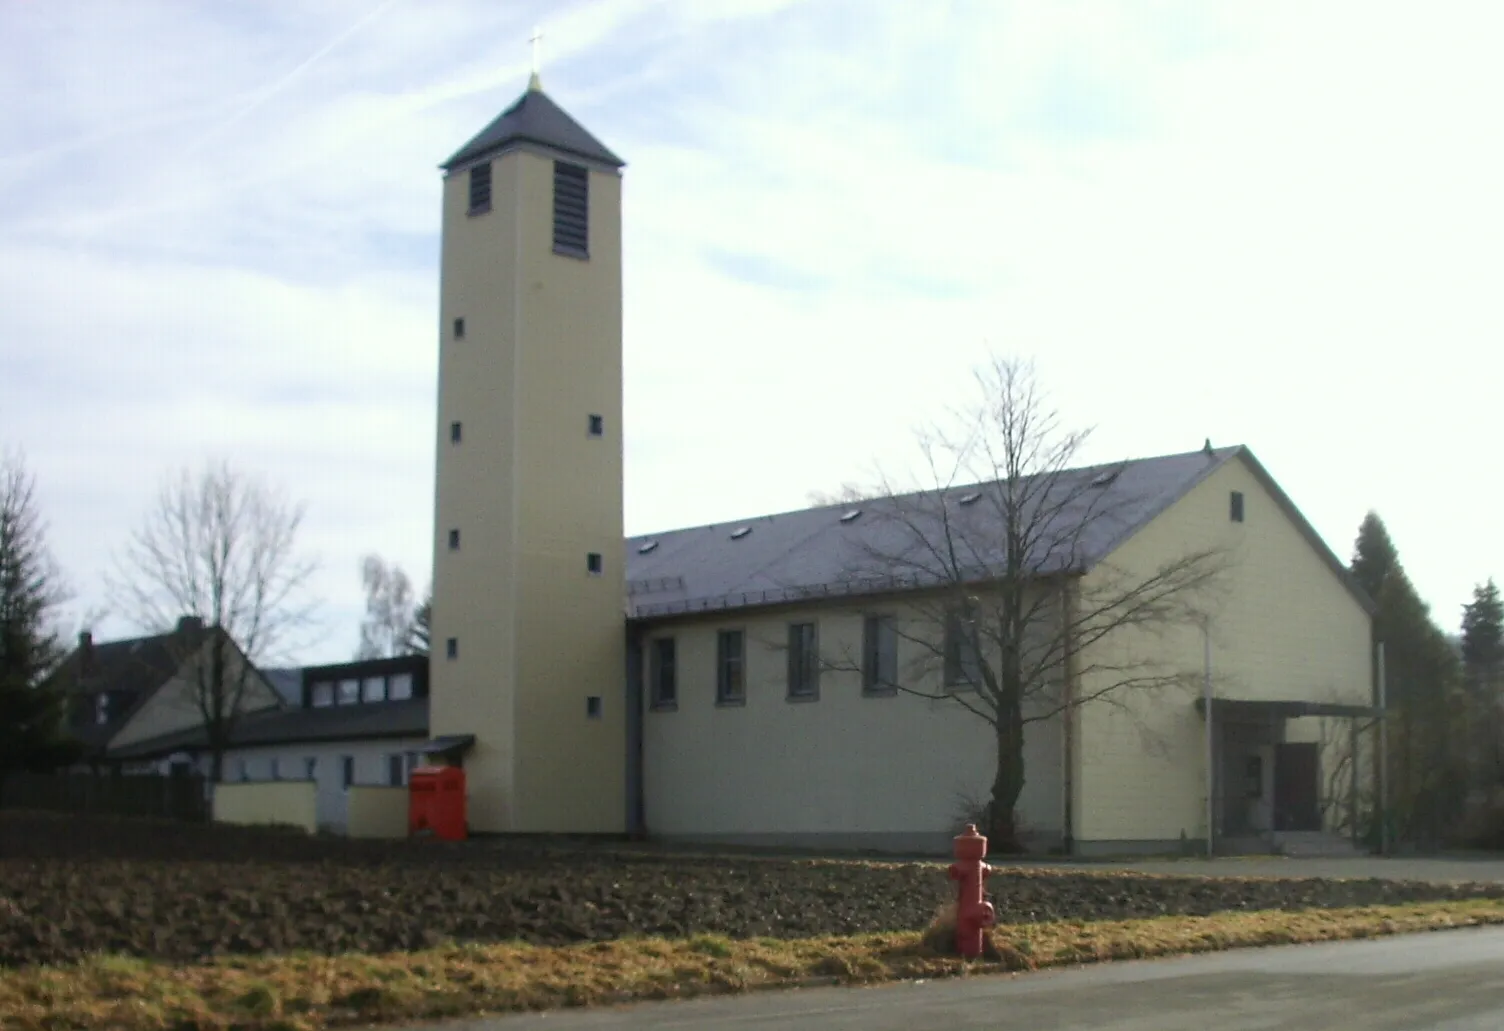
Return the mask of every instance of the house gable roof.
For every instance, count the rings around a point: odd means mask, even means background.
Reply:
[[[86,745],[97,748],[105,746],[181,669],[185,652],[196,651],[209,636],[209,629],[192,627],[167,633],[108,642],[92,642],[75,648],[52,675],[52,682],[71,697],[94,696],[106,692],[128,700],[126,707],[102,724],[91,723],[70,726],[69,732]]]
[[[923,496],[917,493],[814,508],[629,538],[626,553],[628,619],[642,619],[786,603],[821,597],[874,593],[880,586],[852,575],[871,551],[900,550],[907,531],[886,518]],[[1086,467],[1060,473],[1060,488],[1067,494],[1085,493],[1082,488],[1101,481],[1099,515],[1085,522],[1079,507],[1065,507],[1056,518],[1085,524],[1068,560],[1044,557],[1031,564],[1042,573],[1083,572],[1098,563],[1219,468],[1236,458],[1245,461],[1301,532],[1368,612],[1373,606],[1330,549],[1246,448],[1232,446]],[[989,483],[951,487],[944,492],[948,506],[987,489]],[[987,506],[977,505],[973,518],[986,519]],[[889,584],[888,590],[919,584]]]

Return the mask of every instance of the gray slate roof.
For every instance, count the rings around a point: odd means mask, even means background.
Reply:
[[[937,510],[934,500],[915,494],[819,507],[725,523],[633,537],[627,540],[628,617],[640,619],[781,603],[814,597],[861,594],[914,584],[881,584],[860,575],[872,571],[871,552],[894,554],[911,546],[915,535],[895,521],[897,514]],[[1041,571],[1088,570],[1223,464],[1240,456],[1358,600],[1371,611],[1371,602],[1352,580],[1343,565],[1246,448],[1235,446],[1081,468],[1062,475],[1057,483],[1072,496],[1094,497],[1101,516],[1083,520],[1080,506],[1066,507],[1057,517],[1061,537],[1080,526],[1085,528],[1066,553],[1030,557],[1030,566]],[[946,493],[946,506],[957,513],[960,498],[989,489],[986,484],[951,487]],[[968,520],[985,520],[998,510],[980,502],[966,509]],[[1082,486],[1113,470],[1118,475],[1099,491],[1079,491]],[[858,508],[863,514],[844,524],[840,516]],[[751,531],[735,540],[731,534],[744,526]],[[988,537],[984,524],[975,539]]]
[[[244,714],[237,722],[232,738],[232,747],[327,741],[405,737],[428,737],[428,698],[418,698],[405,701],[311,708],[273,709]],[[110,751],[111,758],[125,759],[154,758],[180,751],[202,749],[208,744],[201,726],[153,738]]]
[[[625,163],[578,123],[538,87],[531,85],[523,95],[444,163],[441,167],[447,170],[460,164],[498,152],[514,143],[534,143],[596,163],[620,169]]]

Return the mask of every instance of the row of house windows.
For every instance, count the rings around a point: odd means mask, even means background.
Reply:
[[[862,689],[866,694],[892,694],[898,689],[898,630],[895,616],[877,613],[864,618],[861,659]],[[818,701],[822,667],[817,622],[803,621],[787,625],[785,681],[786,696],[789,701]],[[718,629],[715,664],[716,694],[717,705],[740,705],[746,701],[746,632],[739,629]],[[648,651],[650,704],[656,709],[677,708],[679,678],[676,637],[664,636],[651,639]]]
[[[362,678],[345,678],[335,681],[319,681],[311,684],[311,705],[317,709],[338,705],[349,705],[390,701],[404,701],[413,698],[413,678],[411,673],[401,673],[388,676],[369,676]]]
[[[238,758],[236,766],[237,779],[244,783],[258,780],[275,781],[286,779],[317,780],[320,759],[314,755],[301,759],[301,768],[295,767],[291,761],[284,763],[281,757],[273,756],[266,760],[266,777],[257,776],[262,768],[257,761],[246,758]],[[412,771],[420,765],[419,752],[390,753],[384,757],[384,786],[406,786]],[[338,756],[341,787],[346,790],[355,784],[355,757],[351,755]]]

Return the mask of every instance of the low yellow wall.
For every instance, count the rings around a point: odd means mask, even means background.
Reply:
[[[347,833],[350,838],[405,838],[408,833],[409,794],[407,787],[371,786],[354,786],[348,788]]]
[[[312,781],[271,781],[243,783],[222,783],[215,785],[213,796],[213,819],[217,822],[236,824],[276,824],[297,826],[311,834],[317,831],[316,802],[316,784]]]

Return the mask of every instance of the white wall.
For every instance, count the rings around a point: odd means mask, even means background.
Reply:
[[[237,748],[226,751],[224,773],[226,781],[233,782],[240,780],[240,762],[246,762],[248,778],[253,782],[273,779],[272,759],[278,760],[277,778],[288,780],[300,780],[306,778],[305,761],[311,758],[318,760],[316,770],[318,822],[321,828],[338,831],[345,829],[347,797],[342,778],[342,758],[350,755],[354,760],[354,781],[357,785],[388,785],[387,757],[394,754],[421,757],[420,751],[427,743],[426,737],[403,739],[331,742]],[[410,760],[404,763],[404,771],[411,766]],[[207,758],[201,767],[207,770]]]
[[[934,701],[907,694],[865,696],[859,673],[849,668],[824,670],[817,701],[789,701],[786,689],[787,651],[779,647],[790,621],[818,620],[821,657],[832,666],[848,666],[861,651],[861,610],[804,607],[748,617],[748,613],[658,626],[644,640],[644,795],[648,832],[660,836],[790,844],[807,843],[922,851],[946,851],[960,809],[959,794],[986,802],[996,767],[995,737],[989,723],[952,701]],[[1058,718],[1026,728],[1026,783],[1017,811],[1024,828],[1042,833],[1052,845],[1062,824],[1061,727]],[[747,677],[745,705],[716,705],[716,634],[720,628],[745,630]],[[677,709],[658,712],[651,707],[650,640],[673,635],[677,643]],[[923,647],[900,640],[899,667],[906,670],[922,662]]]

